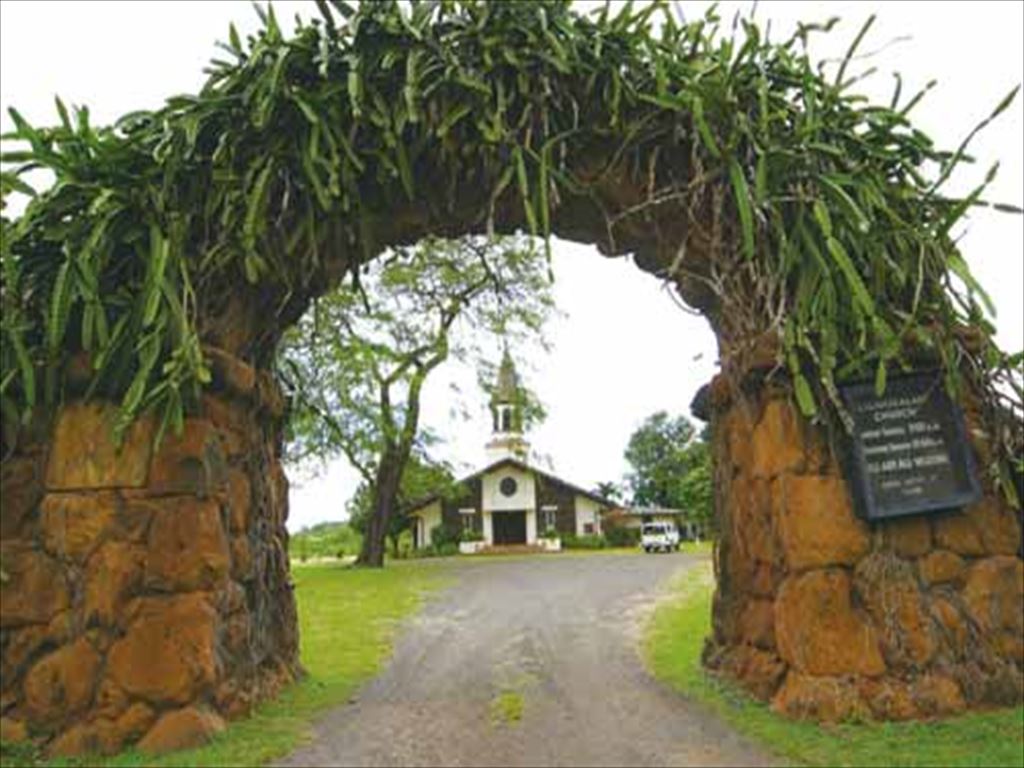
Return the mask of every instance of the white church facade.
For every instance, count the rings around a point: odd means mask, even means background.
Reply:
[[[476,534],[467,538],[479,539],[481,546],[541,545],[569,534],[579,536],[601,534],[601,516],[617,504],[528,463],[529,445],[524,436],[516,373],[511,359],[506,351],[499,372],[498,381],[491,404],[493,421],[491,438],[486,446],[487,465],[459,481],[452,493],[420,500],[409,512],[416,547],[430,546],[437,528],[444,526],[450,530]]]

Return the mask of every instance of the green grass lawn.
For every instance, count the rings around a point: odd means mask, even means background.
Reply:
[[[1024,707],[958,717],[936,722],[854,724],[825,727],[781,718],[741,690],[707,675],[699,662],[703,641],[710,631],[710,606],[713,581],[710,563],[688,570],[672,587],[674,594],[657,608],[647,628],[643,647],[645,661],[651,673],[684,695],[705,705],[737,729],[783,758],[797,764],[840,766],[1024,766]]]
[[[312,720],[323,710],[345,702],[361,684],[374,675],[390,654],[394,632],[400,620],[417,610],[426,595],[444,584],[444,564],[422,562],[414,563],[391,563],[383,570],[352,569],[337,565],[313,565],[292,567],[299,609],[301,658],[308,675],[275,700],[260,707],[252,716],[233,723],[204,748],[173,753],[158,758],[131,751],[109,758],[43,761],[29,752],[4,750],[3,765],[34,763],[55,766],[101,765],[106,766],[209,766],[261,764],[285,755],[308,737]]]

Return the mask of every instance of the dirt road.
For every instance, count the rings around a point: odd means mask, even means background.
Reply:
[[[389,666],[349,704],[327,714],[317,725],[315,741],[292,754],[283,765],[567,766],[768,765],[774,761],[713,717],[664,688],[645,673],[637,652],[639,621],[671,575],[699,561],[692,555],[629,555],[555,556],[464,561],[453,565],[454,583],[403,630]]]

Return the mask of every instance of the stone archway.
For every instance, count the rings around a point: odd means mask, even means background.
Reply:
[[[826,718],[863,714],[899,718],[956,711],[969,704],[1018,701],[1021,694],[1021,554],[1019,515],[992,490],[974,508],[934,518],[870,527],[856,519],[825,428],[808,422],[794,406],[786,374],[765,377],[780,358],[778,327],[766,332],[762,276],[750,238],[749,212],[728,193],[755,161],[741,141],[729,163],[703,144],[702,107],[665,95],[631,101],[639,125],[650,117],[656,131],[623,134],[613,85],[627,64],[660,89],[647,59],[625,57],[596,72],[610,84],[588,118],[603,130],[581,130],[567,98],[558,115],[576,124],[577,137],[560,145],[558,198],[539,210],[528,204],[548,159],[541,148],[527,175],[522,157],[530,138],[482,143],[469,162],[458,163],[443,137],[413,159],[413,178],[383,164],[355,181],[359,204],[348,214],[336,203],[312,217],[314,261],[278,279],[244,280],[237,262],[196,286],[197,327],[213,377],[181,428],[153,451],[154,418],[137,419],[119,452],[111,435],[118,408],[113,402],[79,400],[91,377],[88,357],[67,340],[63,404],[40,410],[3,463],[3,667],[2,714],[38,734],[56,736],[56,752],[113,751],[137,741],[152,746],[176,727],[212,728],[275,692],[299,673],[295,613],[287,562],[287,482],[279,460],[285,401],[270,371],[276,340],[313,300],[387,248],[426,237],[533,229],[596,246],[606,255],[633,253],[640,268],[674,280],[683,299],[707,316],[717,336],[724,370],[708,396],[715,434],[718,586],[707,661],[788,713]],[[252,211],[302,236],[281,200],[293,196],[316,199],[304,177],[282,170],[276,208]],[[238,153],[263,151],[263,125],[236,127],[237,113],[211,117],[220,136],[238,137]],[[992,449],[985,403],[964,399],[975,452],[984,459]],[[366,11],[361,20],[414,49],[417,37],[390,11]],[[203,136],[188,105],[170,108],[170,144]],[[298,97],[290,107],[261,118],[288,137],[308,115]],[[640,18],[586,30],[614,45],[626,31],[644,28]],[[290,89],[306,88],[312,55],[297,47],[300,64],[285,77]],[[208,173],[221,144],[211,139],[193,173]],[[264,47],[284,61],[284,41],[269,32]],[[290,239],[266,231],[252,240],[282,248]],[[565,94],[583,86],[591,73],[568,73]],[[566,9],[552,2],[560,23],[574,24]],[[86,219],[97,199],[87,197],[78,213]],[[425,119],[440,134],[441,115]],[[512,41],[516,29],[496,27]],[[786,281],[772,284],[785,297]]]

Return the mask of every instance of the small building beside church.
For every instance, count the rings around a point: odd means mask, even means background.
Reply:
[[[499,371],[497,385],[491,401],[492,435],[486,446],[486,466],[459,481],[453,493],[420,500],[408,513],[413,520],[414,547],[422,547],[431,545],[434,530],[441,525],[453,531],[475,532],[486,546],[535,545],[548,538],[561,538],[568,534],[579,536],[601,533],[601,517],[606,511],[618,508],[617,504],[528,463],[529,445],[523,433],[522,407],[514,364],[506,350]]]

